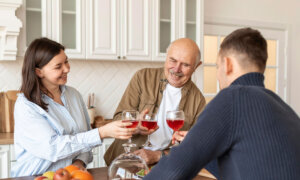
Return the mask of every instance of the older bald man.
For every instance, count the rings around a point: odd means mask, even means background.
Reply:
[[[170,144],[173,133],[173,130],[168,127],[165,117],[166,111],[171,110],[183,110],[185,114],[185,120],[184,125],[180,130],[189,130],[195,123],[198,117],[205,105],[205,100],[201,92],[191,80],[191,77],[194,72],[201,64],[200,58],[201,56],[200,51],[197,45],[193,40],[186,38],[182,38],[171,43],[167,50],[167,57],[163,68],[148,68],[140,70],[133,76],[124,94],[114,115],[115,120],[120,118],[123,110],[136,110],[143,113],[156,114],[159,129],[149,130],[145,127],[139,126],[139,131],[133,136],[132,141],[136,144],[138,148],[142,148],[142,145],[146,142],[148,133],[150,136],[150,140],[152,147],[135,151],[134,152],[146,160],[147,164],[153,164],[159,161],[159,160],[163,155],[168,153],[168,148]],[[127,141],[116,139],[105,154],[104,159],[108,165],[120,154],[124,152],[122,145]]]

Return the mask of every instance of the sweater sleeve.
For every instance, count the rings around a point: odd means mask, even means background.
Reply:
[[[197,123],[192,128],[179,146],[172,148],[170,154],[167,156],[162,158],[159,162],[150,172],[145,178],[146,180],[151,179],[191,179],[196,176],[199,171],[208,163],[218,157],[229,149],[232,140],[231,133],[233,116],[232,118],[232,93],[228,90],[225,89],[218,94],[206,107],[199,117]]]

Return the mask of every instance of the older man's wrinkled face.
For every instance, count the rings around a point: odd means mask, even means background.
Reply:
[[[182,87],[191,77],[196,68],[196,60],[197,54],[193,51],[180,47],[173,45],[175,46],[171,46],[168,52],[167,57],[165,64],[164,71],[165,71],[165,75],[168,81],[172,86],[177,87]]]

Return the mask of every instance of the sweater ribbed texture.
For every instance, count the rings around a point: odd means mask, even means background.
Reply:
[[[219,173],[219,179],[224,180],[300,180],[300,120],[294,111],[273,92],[264,88],[264,76],[259,73],[248,73],[235,80],[229,87],[221,91],[207,106],[199,117],[197,122],[188,134],[183,142],[177,147],[171,149],[170,155],[163,158],[151,171],[144,179],[161,179],[166,180],[170,179],[174,180],[179,179],[191,179],[208,163],[214,159],[218,159]]]

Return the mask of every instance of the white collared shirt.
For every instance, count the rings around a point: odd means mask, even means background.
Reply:
[[[162,150],[166,148],[169,144],[171,140],[173,134],[173,130],[167,125],[166,118],[166,112],[172,110],[177,110],[179,109],[179,105],[181,98],[181,89],[183,88],[176,88],[169,84],[167,84],[165,90],[164,89],[162,100],[157,113],[156,117],[158,122],[157,123],[159,127],[155,132],[150,135],[150,141],[153,146],[151,147],[147,147],[144,149],[149,149],[154,151],[157,150]]]
[[[73,88],[68,86],[61,86],[62,93],[61,96],[61,101],[63,102],[64,106],[54,101],[49,97],[45,95],[42,96],[43,100],[48,104],[48,112],[43,109],[35,103],[31,102],[25,97],[23,93],[19,94],[15,105],[14,114],[15,124],[14,141],[15,153],[17,162],[13,167],[11,173],[13,177],[34,175],[41,174],[47,171],[53,171],[71,164],[73,159],[79,159],[87,164],[92,161],[92,148],[101,144],[101,140],[97,129],[90,130],[90,122],[85,104],[79,92]]]

